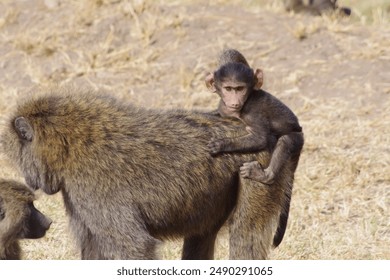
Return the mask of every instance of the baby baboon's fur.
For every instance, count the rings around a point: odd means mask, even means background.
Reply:
[[[221,54],[218,59],[218,68],[229,63],[233,63],[231,62],[237,63],[241,63],[249,67],[249,65],[247,61],[243,55],[238,51],[234,49],[225,49]]]
[[[168,238],[184,237],[183,259],[212,259],[216,235],[237,203],[238,191],[251,191],[251,185],[244,181],[240,187],[238,171],[243,162],[257,160],[264,165],[268,157],[268,153],[227,155],[214,158],[208,153],[207,144],[211,137],[234,137],[236,133],[246,134],[244,126],[239,122],[200,112],[150,110],[131,106],[104,94],[95,94],[88,90],[58,89],[52,92],[23,103],[16,110],[1,138],[3,147],[10,159],[18,165],[29,186],[35,189],[40,188],[49,195],[62,191],[67,213],[83,259],[156,259],[155,248],[159,241]],[[255,198],[258,206],[255,213],[246,213],[252,217],[253,223],[249,226],[258,228],[259,235],[252,239],[244,236],[236,244],[234,258],[248,257],[266,258],[272,242],[285,191],[290,189],[292,173],[286,168],[271,187],[257,187]],[[243,250],[250,250],[251,254]]]
[[[13,260],[20,259],[21,255],[21,251],[18,241],[19,239],[28,238],[34,239],[43,237],[50,226],[51,220],[46,217],[33,206],[34,194],[24,185],[14,181],[8,181],[0,179],[0,260]]]

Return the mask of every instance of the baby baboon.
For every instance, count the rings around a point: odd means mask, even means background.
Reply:
[[[263,72],[259,69],[253,71],[247,64],[241,62],[242,54],[235,50],[227,50],[222,53],[221,57],[235,58],[231,53],[238,53],[239,60],[218,59],[225,62],[217,71],[205,78],[207,86],[221,97],[218,110],[221,116],[238,118],[246,125],[247,135],[234,138],[228,138],[213,140],[209,143],[210,153],[214,155],[226,152],[253,152],[265,149],[273,152],[268,168],[264,169],[257,161],[247,162],[241,168],[241,175],[245,178],[252,179],[267,184],[272,184],[282,167],[288,160],[295,162],[294,172],[304,143],[302,129],[297,118],[290,109],[275,97],[260,89],[263,82]],[[281,232],[282,237],[275,237],[275,246],[279,245],[283,237],[287,221],[290,201],[290,197],[287,197],[285,206],[287,213],[287,217],[281,217],[282,227],[279,227],[277,235]]]
[[[83,259],[156,259],[155,247],[160,240],[184,236],[183,259],[213,259],[215,237],[236,205],[238,188],[247,188],[244,181],[240,187],[238,171],[243,162],[256,160],[264,164],[268,158],[267,152],[255,154],[234,154],[214,158],[207,152],[207,141],[212,137],[233,137],[237,133],[244,133],[243,127],[239,122],[200,112],[172,111],[162,111],[134,107],[102,93],[96,94],[89,90],[66,89],[62,88],[21,104],[15,112],[1,138],[3,149],[10,159],[18,165],[29,186],[35,189],[40,187],[46,194],[62,193],[67,213]],[[243,240],[236,246],[249,247],[256,252],[262,252],[261,258],[266,258],[272,243],[272,234],[276,229],[275,221],[280,214],[285,193],[293,177],[292,169],[287,165],[271,187],[257,188],[257,212],[251,213],[260,233],[258,245],[251,240]]]
[[[45,216],[33,206],[34,195],[27,187],[20,183],[13,181],[8,181],[0,179],[0,260],[15,260],[20,259],[21,253],[20,247],[18,241],[20,239],[27,238],[34,239],[43,237],[50,226],[51,220]]]
[[[347,7],[338,7],[337,0],[305,0],[307,1],[299,0],[283,0],[284,4],[287,11],[303,12],[307,12],[314,15],[320,15],[327,12],[334,11],[340,12],[339,14],[348,16],[351,15],[351,9]]]
[[[261,70],[257,69],[255,72],[245,64],[238,62],[228,62],[206,78],[206,82],[209,88],[221,97],[218,110],[221,116],[226,117],[233,117],[242,121],[247,127],[248,134],[237,138],[226,138],[214,140],[209,143],[210,153],[214,155],[225,152],[252,152],[267,149],[272,149],[276,138],[278,140],[269,165],[264,171],[257,163],[248,163],[241,168],[241,172],[244,177],[268,184],[272,183],[284,163],[292,156],[300,154],[303,144],[303,137],[302,130],[297,118],[291,110],[274,96],[260,89],[263,81],[263,75]],[[224,51],[221,56],[226,56]]]

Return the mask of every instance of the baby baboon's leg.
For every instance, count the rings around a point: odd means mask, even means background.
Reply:
[[[272,154],[269,166],[264,170],[268,178],[274,179],[275,175],[279,173],[283,165],[294,155],[300,155],[303,145],[303,132],[292,132],[292,133],[281,136],[278,140],[275,148]]]
[[[272,154],[269,166],[264,170],[257,162],[253,162],[245,163],[241,168],[241,175],[245,178],[247,178],[267,184],[273,184],[275,176],[279,173],[282,167],[292,156],[299,155],[303,146],[303,133],[299,132],[294,132],[289,134],[281,136],[278,140],[275,148]]]

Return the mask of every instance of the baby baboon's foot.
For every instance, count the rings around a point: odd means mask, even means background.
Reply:
[[[243,164],[240,169],[240,173],[243,178],[251,179],[266,184],[272,184],[274,181],[274,177],[273,173],[268,171],[267,168],[265,171],[262,167],[257,161],[253,161],[251,162],[247,162]]]
[[[251,161],[253,162],[245,162],[240,168],[240,173],[242,177],[250,179],[257,180],[257,178],[263,178],[265,175],[264,171],[261,165],[256,161]]]

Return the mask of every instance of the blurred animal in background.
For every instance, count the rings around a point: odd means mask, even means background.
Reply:
[[[287,11],[302,12],[306,12],[315,15],[320,15],[329,12],[333,12],[335,11],[340,14],[348,16],[351,15],[351,9],[347,7],[339,7],[337,4],[337,0],[283,0],[285,7]]]

